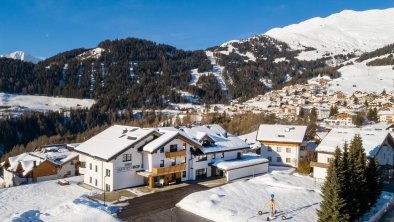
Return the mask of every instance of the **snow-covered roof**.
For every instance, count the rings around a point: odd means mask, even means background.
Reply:
[[[183,132],[175,128],[169,127],[165,127],[167,128],[161,128],[157,129],[160,134],[161,134],[159,137],[145,145],[143,149],[144,151],[151,152],[151,153],[163,146],[169,142],[173,139],[179,136],[187,140],[196,147],[201,147],[201,144],[197,141],[193,139],[188,136]]]
[[[373,157],[378,151],[383,143],[386,139],[389,134],[387,131],[381,130],[364,129],[354,128],[333,128],[330,132],[321,142],[316,149],[316,152],[323,152],[334,153],[336,148],[338,147],[342,150],[346,141],[350,145],[351,141],[357,133],[362,139],[363,143],[363,147],[368,157]]]
[[[243,140],[227,132],[219,125],[214,124],[212,125],[204,125],[198,126],[194,125],[186,127],[181,127],[180,130],[184,132],[190,137],[195,139],[202,143],[200,140],[207,136],[214,141],[210,146],[203,146],[200,150],[204,153],[222,152],[234,150],[238,149],[249,148],[250,146]]]
[[[302,143],[306,132],[307,127],[305,126],[289,125],[279,125],[265,124],[261,124],[259,127],[257,134],[257,140],[260,141],[281,142]]]
[[[157,131],[153,129],[149,129],[122,125],[114,125],[86,141],[75,148],[76,151],[83,153],[106,160],[108,160],[114,157],[133,145],[152,134],[157,133]]]
[[[29,152],[23,153],[19,155],[13,157],[9,157],[8,159],[10,166],[6,169],[10,171],[15,171],[20,163],[23,170],[23,176],[26,176],[30,171],[34,169],[34,167],[38,166],[45,161],[49,161],[57,165],[62,165],[67,162],[77,157],[78,153],[69,150],[63,146],[62,147],[56,146],[51,147],[47,147],[43,148],[39,151]]]
[[[248,155],[244,155],[240,158],[242,159],[229,160],[225,160],[221,159],[214,162],[212,165],[222,170],[231,170],[246,167],[261,164],[270,162],[268,160],[257,155],[253,155],[249,154]]]

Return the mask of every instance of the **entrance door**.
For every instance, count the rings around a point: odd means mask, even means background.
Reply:
[[[197,169],[196,172],[196,179],[199,179],[206,178],[207,174],[207,169],[205,168],[201,168],[203,169]]]

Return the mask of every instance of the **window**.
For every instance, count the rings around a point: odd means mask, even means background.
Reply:
[[[276,148],[277,152],[281,152],[281,147],[278,147]]]
[[[183,171],[182,173],[182,177],[185,178],[186,178],[186,171]]]
[[[281,157],[277,157],[277,162],[282,162],[282,161]]]
[[[90,177],[90,179],[89,183],[92,184],[92,177]]]
[[[207,155],[201,155],[197,156],[197,161],[206,161],[207,159]]]
[[[306,150],[306,147],[305,146],[301,146],[300,149],[302,151]]]
[[[335,159],[333,158],[327,158],[327,162],[330,163]]]
[[[110,185],[108,184],[106,184],[106,190],[108,193],[111,189],[110,190]]]
[[[74,161],[72,161],[74,160],[70,161],[70,165],[74,165]]]
[[[90,163],[90,170],[92,170],[92,163]]]
[[[106,174],[104,174],[108,177],[110,177],[110,169],[106,169]]]
[[[177,150],[177,144],[172,144],[174,145],[170,145],[170,152],[176,152]]]
[[[291,153],[291,148],[286,148],[286,153]]]
[[[176,158],[172,158],[174,159],[171,159],[171,165],[174,166],[176,165]]]
[[[213,153],[212,155],[212,159],[215,159],[216,157],[216,153]]]
[[[98,172],[98,167],[99,166],[95,165],[95,172]]]
[[[269,156],[266,158],[270,161],[268,162],[272,162],[272,158],[273,157]]]
[[[183,161],[182,162],[182,163],[186,163],[186,156]]]
[[[132,154],[123,154],[123,162],[127,162],[132,160]]]
[[[86,162],[80,162],[80,168],[85,168],[86,166]]]
[[[160,149],[160,153],[164,153],[164,147],[161,147]]]
[[[160,163],[160,167],[164,167],[164,160],[161,160]]]
[[[183,149],[186,149],[187,147],[186,143],[183,143]]]
[[[99,185],[98,184],[98,182],[96,178],[95,180],[95,186]]]
[[[291,158],[286,158],[286,163],[290,163],[291,162]]]
[[[222,151],[221,156],[220,158],[224,158],[224,151],[223,153]]]
[[[267,149],[270,153],[272,150],[273,149],[269,146],[267,146]]]

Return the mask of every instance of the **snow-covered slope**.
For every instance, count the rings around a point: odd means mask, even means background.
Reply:
[[[16,51],[8,54],[0,55],[0,57],[4,57],[9,58],[21,60],[23,61],[35,63],[35,64],[42,60],[42,59],[35,57],[25,52],[21,51]]]
[[[313,60],[324,56],[331,53],[334,55],[352,53],[358,53],[371,51],[394,42],[394,8],[388,8],[390,9],[378,10],[356,11],[346,10],[339,13],[333,14],[325,18],[316,17],[297,24],[290,25],[282,28],[274,28],[265,33],[265,34],[284,42],[288,43],[292,49],[305,49],[310,46],[316,50],[305,51],[299,54],[298,58],[304,60]]]
[[[120,208],[116,206],[110,206],[104,207],[103,204],[94,201],[85,196],[95,193],[77,185],[83,181],[83,176],[76,177],[67,178],[71,185],[66,186],[57,185],[57,181],[51,180],[27,185],[23,185],[15,187],[0,189],[0,221],[18,221],[22,222],[33,221],[76,221],[98,221],[115,222],[120,220],[111,215]]]

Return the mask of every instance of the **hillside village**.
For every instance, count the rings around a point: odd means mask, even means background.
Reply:
[[[69,2],[4,4],[5,31],[3,49],[16,51],[0,55],[0,221],[82,221],[117,221],[240,222],[282,221],[303,222],[394,222],[394,12],[393,3],[346,3],[328,7],[324,1],[317,9],[304,2],[283,2],[211,3],[147,2],[75,3]],[[30,33],[38,27],[63,27],[45,30],[45,41]],[[33,50],[31,41],[38,52],[45,53],[48,57],[34,57],[15,46]],[[265,33],[256,33],[255,27],[261,28],[261,16],[264,20]],[[27,46],[18,42],[20,36],[30,36]],[[300,23],[276,27],[296,20]],[[75,10],[75,16],[62,18]],[[164,13],[163,9],[170,9],[171,15]],[[339,8],[344,11],[328,15]],[[150,40],[131,36],[148,36]],[[346,9],[368,9],[363,12]],[[304,21],[305,16],[317,16]],[[28,18],[28,23],[17,18]]]

